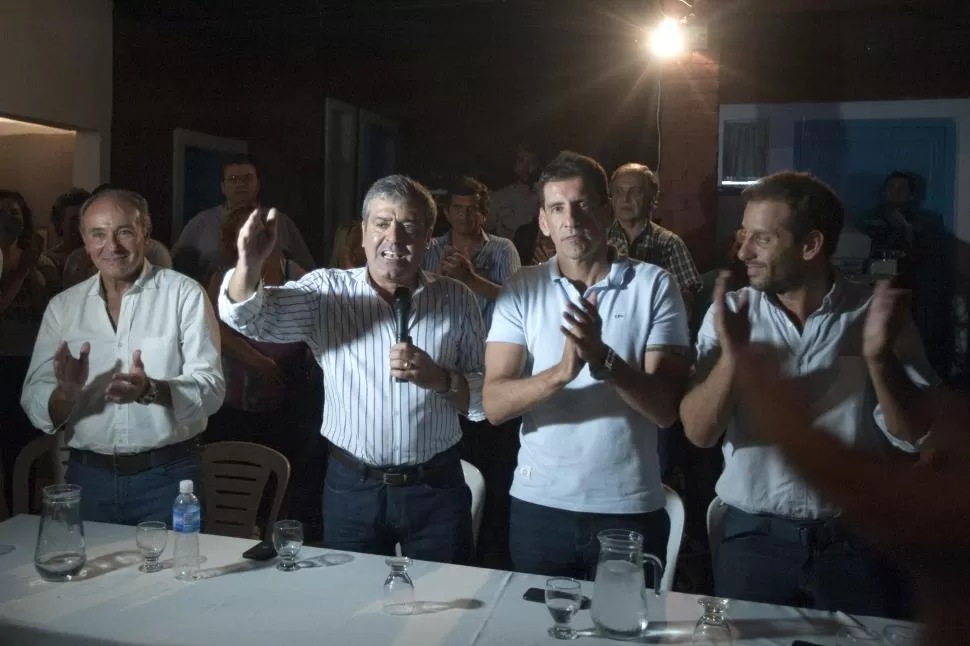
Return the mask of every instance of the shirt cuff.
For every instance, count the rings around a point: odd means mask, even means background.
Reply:
[[[881,408],[877,408],[873,415],[877,425],[892,446],[901,451],[912,454],[916,454],[921,452],[932,435],[932,430],[930,430],[920,438],[912,442],[899,438],[887,430],[885,420]]]
[[[24,389],[21,399],[21,405],[33,425],[42,432],[49,434],[54,434],[70,420],[70,416],[61,426],[55,427],[51,418],[49,408],[50,397],[57,387],[57,383],[32,383],[29,389]]]
[[[257,318],[258,314],[262,307],[264,298],[263,281],[259,282],[253,294],[247,300],[235,302],[228,297],[228,285],[235,271],[235,267],[228,271],[224,277],[219,291],[218,302],[218,311],[221,319],[232,328],[241,332],[243,328]]]
[[[484,410],[482,393],[483,391],[484,377],[482,373],[466,373],[465,376],[468,386],[469,392],[469,399],[468,410],[466,414],[467,419],[474,422],[480,422],[486,420],[486,416]]]

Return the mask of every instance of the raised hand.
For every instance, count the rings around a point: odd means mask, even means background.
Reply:
[[[447,387],[448,376],[445,370],[441,367],[424,351],[410,343],[404,342],[393,345],[390,354],[390,368],[391,376],[397,379],[413,383],[418,386],[429,390],[440,391]]]
[[[89,374],[89,363],[90,343],[86,342],[82,344],[78,358],[73,357],[66,342],[61,342],[58,346],[53,359],[54,372],[58,388],[68,399],[73,399],[86,385]]]
[[[567,324],[561,326],[561,332],[574,346],[579,359],[595,367],[601,366],[605,360],[607,353],[607,348],[602,339],[602,321],[596,309],[597,295],[594,291],[588,299],[582,298],[580,306],[570,302],[562,316]]]
[[[256,270],[260,270],[275,248],[278,240],[278,213],[274,207],[267,212],[262,209],[257,208],[249,216],[240,229],[237,241],[237,247],[239,262],[242,266]]]
[[[878,281],[874,294],[869,306],[863,330],[863,356],[870,361],[881,361],[892,354],[895,342],[906,319],[909,303],[909,291],[891,287],[888,281]]]
[[[718,340],[724,356],[731,360],[749,343],[750,339],[749,305],[746,292],[742,292],[739,298],[737,312],[732,312],[726,302],[727,283],[731,275],[729,271],[722,271],[717,278],[713,294],[714,321]]]
[[[117,372],[113,374],[105,392],[105,399],[115,403],[126,404],[134,402],[146,393],[148,386],[148,379],[145,373],[145,368],[142,362],[140,349],[133,352],[131,369],[129,373]]]

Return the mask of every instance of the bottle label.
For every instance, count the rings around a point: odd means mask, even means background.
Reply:
[[[182,533],[191,533],[200,531],[201,517],[201,511],[199,505],[192,505],[184,507],[173,509],[173,527],[174,531]]]

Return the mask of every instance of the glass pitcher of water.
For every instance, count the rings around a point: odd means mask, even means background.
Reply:
[[[86,562],[85,541],[80,509],[81,489],[80,485],[51,485],[44,488],[42,492],[42,509],[34,561],[35,567],[42,578],[48,581],[66,581],[78,576]]]
[[[643,537],[640,533],[624,530],[604,530],[597,535],[600,545],[591,614],[595,626],[602,635],[612,639],[632,639],[642,635],[648,626],[648,593],[645,586],[644,559],[650,561],[654,569],[654,575],[658,591],[663,569],[661,561],[655,556],[643,553]]]

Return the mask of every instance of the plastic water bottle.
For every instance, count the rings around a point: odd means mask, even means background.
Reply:
[[[192,480],[182,480],[179,487],[180,495],[176,498],[173,508],[173,529],[175,534],[174,553],[174,568],[175,578],[181,580],[193,580],[196,576],[200,567],[199,535],[201,524],[201,508],[198,498],[193,494],[194,486]]]

